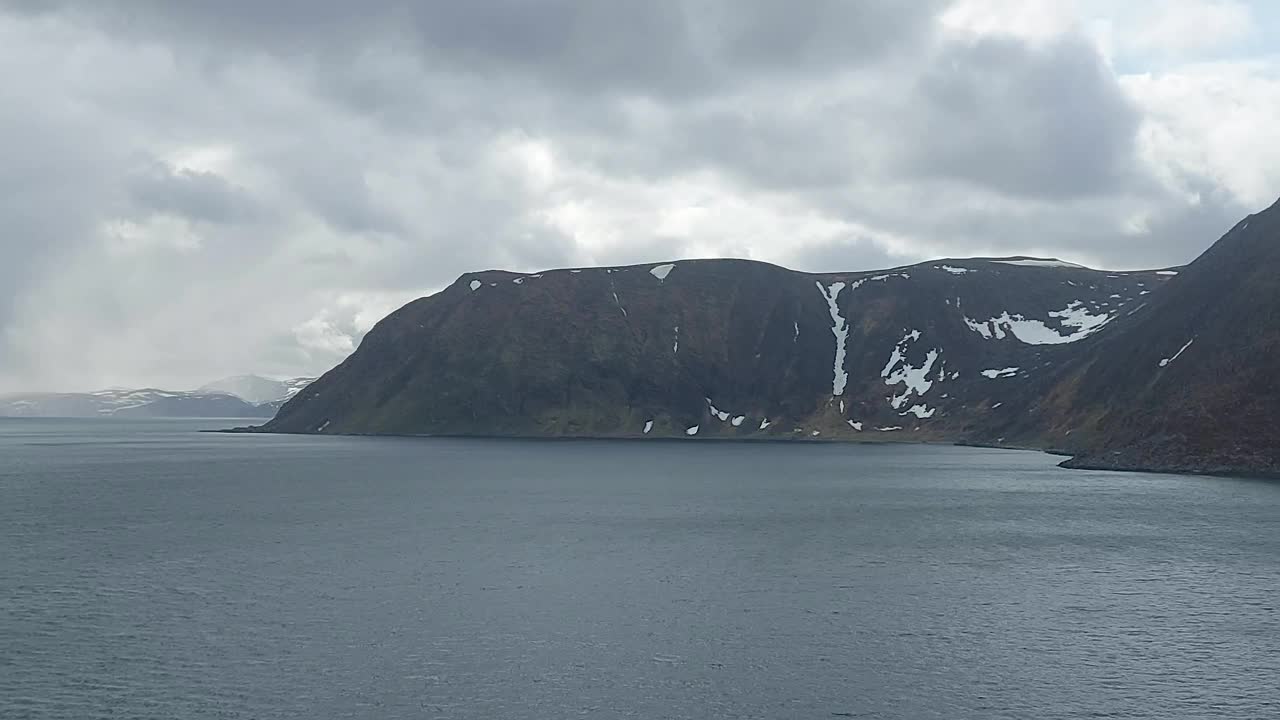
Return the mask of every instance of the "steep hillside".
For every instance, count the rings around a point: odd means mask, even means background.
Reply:
[[[1018,428],[1033,399],[1050,390],[1068,362],[1173,276],[1156,272],[1106,273],[1043,258],[943,260],[877,273],[805,274],[762,263],[736,260],[687,261],[628,267],[559,270],[525,275],[496,271],[467,274],[437,295],[411,302],[379,323],[349,359],[298,394],[262,429],[279,432],[492,434],[542,436],[634,436],[998,441],[1004,426]]]
[[[1193,472],[1228,473],[1262,473],[1280,476],[1280,295],[1280,208],[1280,203],[1241,221],[1208,251],[1170,280],[1166,291],[1154,295],[1138,312],[1117,322],[1115,332],[1100,336],[1096,351],[1078,361],[1078,366],[1050,393],[1050,402],[1066,409],[1052,427],[1062,439],[1067,429],[1076,430],[1062,445],[1079,453],[1070,466],[1121,469],[1157,468]]]

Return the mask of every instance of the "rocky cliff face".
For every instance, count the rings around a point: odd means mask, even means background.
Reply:
[[[1279,322],[1280,208],[1245,219],[1194,264],[1182,269],[1108,273],[1047,259],[1011,258],[936,261],[882,272],[808,274],[741,260],[683,261],[639,266],[561,270],[526,275],[495,271],[467,274],[439,294],[410,303],[380,322],[349,359],[298,394],[262,430],[288,432],[940,441],[1043,448],[1073,453],[1075,466],[1267,474],[1280,472]]]

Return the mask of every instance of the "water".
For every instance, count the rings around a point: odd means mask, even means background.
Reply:
[[[903,718],[1259,718],[1280,716],[1280,483],[1065,471],[1041,454],[938,447],[732,444],[697,442],[546,442],[232,436],[193,433],[211,422],[0,421],[0,718]]]

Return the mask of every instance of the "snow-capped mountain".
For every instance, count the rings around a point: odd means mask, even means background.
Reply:
[[[1177,271],[1104,272],[1048,258],[946,259],[880,272],[810,274],[743,260],[678,261],[623,267],[568,269],[526,274],[491,271],[467,274],[437,295],[412,302],[377,324],[354,355],[286,403],[267,431],[630,437],[695,437],[1002,442],[1009,418],[1025,418],[1029,402],[1051,389],[1064,368],[1176,276]]]
[[[231,394],[253,404],[259,404],[287,400],[315,379],[302,377],[281,380],[268,378],[256,375],[241,375],[224,378],[199,387],[198,392],[214,392]]]
[[[150,388],[140,389],[114,388],[88,393],[24,393],[0,395],[0,417],[191,417],[270,418],[282,403],[311,382],[312,378],[297,378],[286,380],[272,380],[255,376],[240,376],[215,382],[193,391],[173,391]]]
[[[1187,267],[1135,272],[1099,271],[1048,258],[989,258],[935,261],[881,272],[808,274],[742,260],[677,261],[624,267],[565,269],[529,274],[489,271],[465,274],[441,293],[409,303],[373,327],[355,353],[286,403],[262,431],[553,436],[940,441],[1055,450],[1075,456],[1066,464],[1077,467],[1280,476],[1280,207],[1280,202],[1244,219]]]
[[[230,394],[220,393],[169,391],[154,389],[110,389],[89,393],[21,393],[0,396],[0,416],[17,417],[189,417],[270,418],[276,407],[252,404]]]

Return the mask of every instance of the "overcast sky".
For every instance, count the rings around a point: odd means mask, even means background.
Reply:
[[[91,389],[114,384],[190,387],[233,372],[290,375],[323,372],[350,352],[374,321],[409,299],[437,291],[468,270],[495,268],[518,270],[720,256],[748,257],[813,271],[872,269],[943,256],[1027,254],[1053,256],[1105,268],[1157,267],[1189,262],[1236,221],[1280,196],[1280,11],[1269,0],[707,0],[638,2],[602,0],[225,0],[199,3],[162,0],[0,0],[0,389]]]

